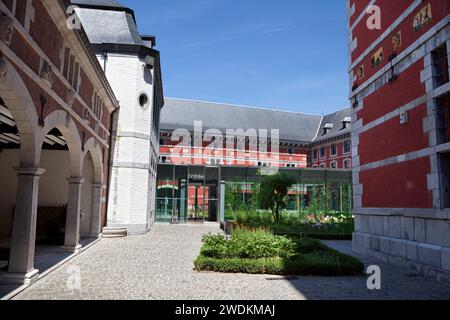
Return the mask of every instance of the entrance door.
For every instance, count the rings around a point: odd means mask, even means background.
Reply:
[[[201,183],[189,183],[188,200],[188,220],[191,222],[204,222],[205,218],[205,189]]]
[[[188,212],[188,217],[190,222],[218,222],[218,217],[217,213],[218,209],[217,186],[204,186],[200,183],[194,184],[191,183],[189,186]]]
[[[208,187],[209,191],[209,193],[208,191],[209,196],[207,200],[208,208],[208,222],[217,222],[218,220],[218,213],[217,215],[218,209],[218,199],[217,194],[218,196],[217,190],[217,186],[213,185],[215,186],[210,186]]]
[[[156,205],[157,221],[159,222],[170,223],[172,220],[172,211],[173,207],[172,188],[167,187],[158,189],[158,192],[156,201]]]

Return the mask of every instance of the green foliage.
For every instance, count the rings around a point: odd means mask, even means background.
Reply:
[[[307,239],[301,239],[295,242],[285,237],[276,236],[265,230],[256,230],[252,231],[239,229],[234,232],[231,240],[227,240],[221,235],[208,235],[204,237],[204,245],[199,256],[194,263],[197,270],[202,271],[211,271],[233,273],[266,274],[284,275],[288,274],[303,275],[323,275],[327,276],[348,275],[361,275],[365,266],[356,258],[342,254],[326,246],[317,240]]]
[[[310,205],[308,209],[309,213],[313,215],[316,221],[318,220],[318,214],[320,210],[320,206],[318,194],[318,188],[319,187],[315,186],[311,189],[310,198]]]
[[[234,259],[220,259],[210,258],[203,256],[199,256],[195,262],[195,266],[198,271],[210,271],[228,273],[264,274],[283,274],[284,264],[283,260],[279,258],[247,259],[236,258]]]
[[[294,254],[294,243],[286,237],[276,236],[270,232],[262,229],[251,231],[241,229],[237,229],[233,234],[232,239],[227,242],[222,235],[208,235],[203,238],[204,244],[201,254],[207,257],[222,259],[227,258],[248,258],[253,259],[277,257],[283,258],[288,257]]]
[[[263,209],[270,209],[272,212],[276,221],[279,221],[281,217],[281,211],[287,207],[286,198],[289,190],[297,181],[293,178],[289,177],[283,173],[278,173],[278,174],[266,177],[265,177],[261,183],[259,197],[259,203]]]
[[[242,194],[243,194],[241,185],[237,183],[227,183],[225,187],[225,209],[229,212],[234,212],[238,210],[246,208],[245,207],[245,203],[244,203]]]
[[[312,215],[308,217],[306,221],[297,214],[292,214],[286,213],[281,217],[280,221],[274,221],[271,212],[259,210],[250,212],[240,211],[234,216],[234,221],[240,226],[252,229],[259,228],[268,228],[275,234],[298,238],[304,237],[308,237],[316,239],[331,240],[350,240],[354,231],[354,220],[351,216],[349,219],[346,215],[338,214],[334,216],[327,216],[321,215],[316,218]]]
[[[348,217],[352,216],[351,215],[352,209],[352,186],[349,184],[344,186],[343,185],[342,190],[343,205],[342,212]]]

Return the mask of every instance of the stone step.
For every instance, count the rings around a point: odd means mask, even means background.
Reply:
[[[116,238],[127,237],[128,235],[128,229],[126,228],[114,228],[106,227],[104,228],[103,229],[102,238]]]

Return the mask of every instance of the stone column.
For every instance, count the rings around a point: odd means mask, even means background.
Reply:
[[[91,218],[92,216],[91,225],[91,237],[93,237],[97,238],[100,236],[101,232],[101,215],[102,195],[103,185],[101,184],[94,184],[92,188],[92,203]]]
[[[68,251],[72,252],[77,253],[81,247],[80,242],[80,218],[81,196],[81,191],[84,180],[85,179],[77,177],[75,178],[68,178],[69,186],[68,203],[66,219],[65,240],[64,248]]]
[[[3,283],[23,284],[28,285],[37,280],[39,272],[34,266],[35,243],[38,200],[38,192],[39,180],[45,171],[44,169],[36,168],[14,168],[18,175],[18,187],[16,199],[16,206],[14,216],[9,265],[8,274],[1,279]]]

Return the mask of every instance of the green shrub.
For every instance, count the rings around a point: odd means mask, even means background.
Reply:
[[[265,274],[283,274],[284,264],[283,259],[277,258],[248,259],[235,258],[233,259],[217,259],[199,256],[194,263],[198,271],[209,271],[229,273]]]
[[[328,247],[321,242],[316,240],[305,238],[294,241],[282,236],[276,236],[266,230],[253,230],[237,229],[233,234],[231,240],[227,240],[221,235],[207,235],[203,237],[204,245],[199,256],[194,263],[197,270],[233,273],[267,274],[284,275],[288,274],[307,275],[339,276],[344,275],[361,275],[365,266],[358,259],[341,253]]]
[[[203,237],[204,246],[202,247],[201,254],[207,257],[222,259],[223,258],[248,258],[253,259],[279,257],[283,258],[291,256],[295,254],[295,243],[291,240],[285,237],[280,236],[276,236],[269,231],[260,229],[252,231],[238,228],[233,233],[231,240],[226,241],[223,235],[207,235]]]
[[[250,258],[255,259],[277,257],[283,258],[292,256],[295,252],[295,246],[294,242],[287,238],[282,236],[276,236],[270,231],[261,229],[252,231],[250,231],[243,229],[236,229],[232,235],[232,239],[228,242],[229,258]]]

